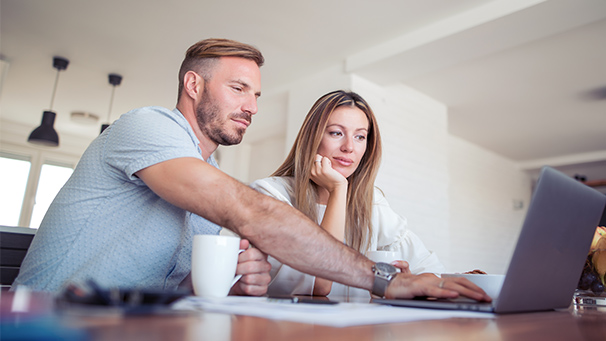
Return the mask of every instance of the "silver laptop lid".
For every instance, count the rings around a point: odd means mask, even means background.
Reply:
[[[605,195],[549,167],[543,167],[524,222],[494,311],[500,313],[527,311],[536,311],[568,307],[581,274],[594,232],[602,214],[606,200]]]

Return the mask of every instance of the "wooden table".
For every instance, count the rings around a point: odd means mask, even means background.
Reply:
[[[203,313],[184,316],[162,317],[135,317],[108,319],[93,318],[65,321],[71,327],[85,328],[93,340],[211,340],[215,341],[230,340],[246,341],[269,340],[346,340],[350,341],[363,340],[495,340],[606,340],[606,314],[593,312],[549,312],[498,316],[494,319],[454,319],[338,328],[264,319],[255,317]]]
[[[179,312],[166,315],[124,316],[116,311],[102,314],[83,313],[78,311],[64,311],[61,315],[54,314],[56,323],[65,329],[79,331],[85,335],[86,340],[204,340],[221,341],[228,340],[247,341],[270,340],[345,340],[349,341],[368,340],[491,340],[606,340],[606,308],[587,308],[572,306],[569,310],[505,315],[499,315],[492,319],[454,319],[382,324],[340,328],[273,320],[255,317],[204,312]]]

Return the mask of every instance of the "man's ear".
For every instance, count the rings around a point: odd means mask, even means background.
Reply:
[[[193,100],[197,100],[200,92],[204,85],[204,79],[196,73],[192,71],[188,71],[184,76],[183,89],[184,94],[193,99]]]

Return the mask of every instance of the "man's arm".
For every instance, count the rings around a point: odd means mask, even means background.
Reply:
[[[257,192],[203,161],[195,158],[178,158],[159,163],[146,168],[136,173],[156,194],[172,204],[199,215],[217,224],[230,229],[249,241],[262,251],[297,270],[344,284],[371,290],[374,276],[371,270],[373,263],[358,252],[338,241],[300,212],[286,204]],[[430,274],[420,275],[398,274],[389,286],[386,293],[388,297],[410,298],[416,296],[456,297],[461,294],[474,299],[490,301],[489,297],[478,287],[464,278],[451,278],[444,280]]]
[[[203,161],[195,158],[178,158],[159,163],[146,168],[136,173],[155,193],[172,204],[199,215],[217,224],[225,227],[245,238],[262,251],[271,255],[280,261],[300,271],[369,290],[372,288],[373,276],[371,270],[372,263],[356,251],[339,242],[297,210],[286,204],[257,192]]]

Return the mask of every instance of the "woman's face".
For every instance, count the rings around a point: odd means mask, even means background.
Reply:
[[[356,107],[348,106],[341,106],[336,109],[330,117],[318,150],[318,154],[329,158],[333,168],[346,178],[353,174],[357,168],[366,150],[369,125],[368,119],[362,110]]]

